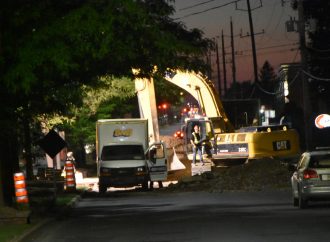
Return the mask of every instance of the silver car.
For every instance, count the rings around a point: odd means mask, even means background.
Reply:
[[[302,208],[306,208],[308,205],[308,201],[313,200],[317,200],[330,199],[330,150],[318,150],[316,151],[306,152],[302,154],[300,158],[296,168],[291,178],[292,191],[293,195],[293,205]]]

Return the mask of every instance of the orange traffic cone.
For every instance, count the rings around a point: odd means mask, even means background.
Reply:
[[[15,188],[16,202],[19,203],[29,203],[28,195],[27,192],[26,187],[24,174],[21,172],[19,173],[14,173],[14,180]]]
[[[66,184],[66,190],[69,191],[74,191],[76,189],[75,174],[74,169],[74,165],[72,161],[68,160],[67,160],[65,164],[66,180],[65,178]]]

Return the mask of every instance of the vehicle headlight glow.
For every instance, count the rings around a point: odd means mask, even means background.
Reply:
[[[139,172],[143,172],[144,171],[144,167],[138,167],[137,170]]]
[[[101,168],[101,172],[104,173],[109,173],[110,171],[110,169],[108,168]]]

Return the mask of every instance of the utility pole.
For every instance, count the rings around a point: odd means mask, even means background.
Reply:
[[[233,29],[232,16],[230,19],[231,41],[232,63],[232,70],[233,86],[233,97],[235,100],[236,96],[236,70],[235,57],[234,44],[234,40]]]
[[[218,41],[216,37],[216,62],[217,66],[218,86],[219,97],[221,98],[222,91],[221,88],[221,82],[220,69],[220,65],[219,56]]]
[[[309,97],[309,93],[307,80],[305,75],[302,71],[301,73],[302,83],[302,89],[304,117],[304,122],[305,146],[306,150],[309,150],[311,145],[311,139],[310,141],[311,133],[311,129],[309,120],[310,118],[310,110],[311,110]],[[301,66],[303,71],[306,71],[307,67],[306,54],[306,48],[305,29],[304,8],[303,4],[303,0],[298,0],[297,11],[298,9],[298,24],[299,40],[300,46],[301,62]]]
[[[248,13],[249,17],[249,21],[251,36],[252,49],[253,57],[253,65],[254,69],[255,83],[258,83],[258,68],[257,64],[256,49],[255,45],[254,32],[252,16],[251,11],[250,2],[251,1],[247,0]]]
[[[262,1],[260,0],[260,6],[256,7],[258,8],[251,9],[250,2],[250,0],[247,0],[247,8],[249,20],[250,33],[252,49],[253,59],[254,78],[255,83],[259,82],[258,81],[258,69],[256,51],[255,40],[254,36],[255,36],[253,24],[252,15],[251,11],[261,7],[262,7]],[[236,9],[238,10],[247,11],[243,9],[239,9],[237,6],[237,1],[236,4]]]
[[[227,92],[227,80],[226,65],[225,51],[224,38],[223,30],[221,31],[222,35],[221,34],[222,42],[222,53],[223,67],[223,71],[224,87],[224,94],[228,93]]]
[[[207,69],[209,79],[212,80],[212,69],[211,64],[212,66],[211,57],[211,53],[209,50],[208,53],[206,55],[206,60],[208,67],[209,65],[208,71]]]

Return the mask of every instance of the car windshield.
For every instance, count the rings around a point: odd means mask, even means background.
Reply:
[[[311,168],[330,168],[330,154],[327,154],[323,155],[315,155],[311,156],[309,164],[310,169]]]
[[[136,160],[145,159],[145,157],[142,145],[111,145],[107,146],[104,146],[102,150],[101,157],[102,160],[108,160],[106,161],[113,160]]]

